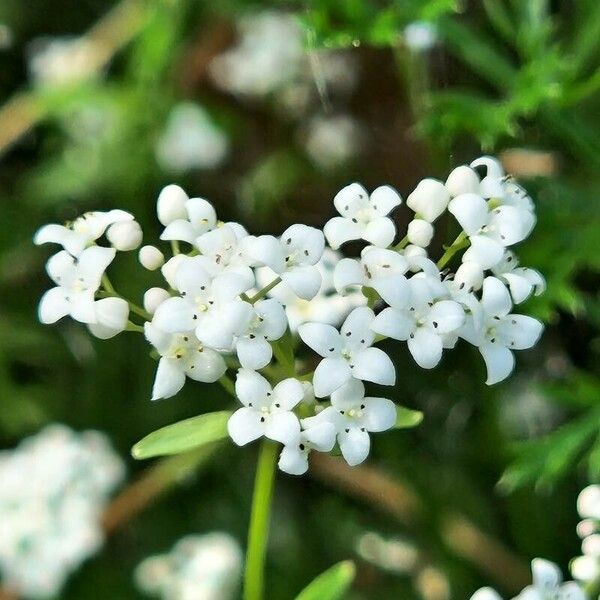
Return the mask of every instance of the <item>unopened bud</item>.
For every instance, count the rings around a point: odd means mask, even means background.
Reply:
[[[125,251],[133,250],[139,247],[142,241],[143,235],[141,227],[137,221],[132,220],[114,223],[108,228],[106,236],[109,241],[116,250]]]
[[[163,188],[159,195],[157,202],[157,215],[160,222],[165,226],[178,219],[187,219],[186,203],[189,198],[183,189],[179,186],[172,184]]]
[[[421,219],[415,219],[409,223],[408,227],[407,236],[410,243],[425,249],[430,244],[434,234],[434,228],[428,221]]]
[[[143,304],[144,308],[148,313],[153,314],[156,310],[160,304],[171,297],[168,291],[162,288],[158,287],[154,287],[147,290],[144,295],[143,300]]]
[[[421,218],[431,223],[441,215],[445,210],[450,199],[450,194],[444,185],[438,180],[428,178],[421,181],[407,199],[407,205]]]
[[[139,261],[143,267],[151,271],[158,269],[164,264],[164,255],[156,246],[147,245],[142,247],[139,251],[138,257]]]
[[[465,165],[463,165],[454,169],[447,178],[445,185],[451,196],[454,197],[464,193],[479,193],[480,183],[479,177],[473,169]]]
[[[112,297],[98,300],[94,303],[96,322],[88,325],[90,332],[95,336],[101,339],[108,339],[125,330],[127,326],[129,311],[128,303],[124,299]]]

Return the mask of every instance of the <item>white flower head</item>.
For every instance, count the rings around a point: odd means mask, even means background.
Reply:
[[[465,321],[464,309],[458,302],[446,299],[447,293],[444,286],[439,287],[437,279],[423,273],[412,277],[409,281],[409,298],[407,304],[393,305],[384,309],[373,321],[372,328],[375,332],[398,340],[407,341],[409,350],[419,366],[429,369],[435,367],[441,360],[445,337],[458,331]]]
[[[95,294],[100,286],[102,275],[115,256],[115,249],[96,246],[91,246],[81,252],[77,259],[66,251],[61,251],[50,258],[47,263],[46,270],[56,286],[45,293],[40,302],[38,311],[40,322],[47,324],[54,323],[63,317],[69,315],[75,320],[84,323],[97,323],[95,301]]]
[[[193,245],[199,236],[215,228],[217,224],[217,216],[214,208],[211,203],[202,198],[191,198],[185,202],[185,217],[172,220],[168,223],[160,237],[161,240],[174,241],[184,241]],[[165,204],[176,201],[172,200],[177,197],[174,193],[165,195]],[[163,194],[167,188],[165,188],[159,197],[159,204]]]
[[[381,398],[365,397],[365,390],[363,382],[352,378],[348,383],[334,391],[331,395],[331,406],[326,408],[314,417],[303,419],[302,424],[310,430],[326,423],[332,423],[335,429],[342,454],[350,466],[358,465],[367,458],[370,447],[369,433],[384,431],[393,427],[396,421],[396,407],[390,399]]]
[[[278,465],[281,470],[289,474],[296,475],[303,475],[308,469],[308,457],[311,451],[328,452],[332,450],[336,439],[336,428],[332,422],[323,421],[300,432],[298,439],[289,444],[285,445],[281,452]]]
[[[358,307],[349,314],[339,331],[330,325],[319,323],[305,323],[299,327],[298,332],[304,342],[323,358],[315,370],[313,381],[315,396],[321,398],[329,395],[353,378],[386,385],[395,385],[395,371],[394,366],[388,355],[378,348],[372,347],[375,335],[371,327],[374,317],[373,311],[367,307]]]
[[[263,436],[283,444],[290,444],[299,439],[300,431],[300,422],[292,410],[304,398],[304,388],[299,380],[292,378],[285,379],[273,387],[263,376],[254,371],[242,368],[238,372],[235,385],[237,397],[244,406],[236,411],[230,418],[228,424],[229,435],[236,444],[242,446]]]
[[[478,309],[480,314],[473,313],[467,316],[465,323],[459,333],[460,337],[477,346],[484,359],[487,370],[487,384],[489,385],[502,381],[513,371],[515,360],[512,350],[520,350],[530,348],[536,343],[542,333],[543,327],[542,323],[527,315],[511,314],[512,304],[509,292],[502,282],[494,277],[486,277],[483,283],[482,297]]]
[[[407,198],[407,206],[413,210],[416,214],[417,218],[427,220],[430,224],[437,219],[446,209],[450,198],[450,194],[444,185],[438,180],[428,178],[420,181],[416,188]]]
[[[133,221],[133,217],[130,213],[116,209],[106,212],[96,211],[86,213],[66,225],[51,224],[41,227],[34,236],[34,244],[39,245],[46,243],[54,243],[59,244],[69,253],[74,256],[78,256],[83,250],[92,244],[103,235],[109,226],[118,223]]]
[[[536,296],[542,294],[546,288],[546,283],[544,278],[539,271],[526,267],[520,267],[518,259],[512,251],[506,250],[502,260],[495,266],[492,269],[493,274],[508,285],[514,304],[522,303],[533,294]]]
[[[336,209],[341,216],[330,219],[325,225],[324,232],[328,242],[332,248],[337,249],[343,244],[349,241],[362,239],[378,247],[387,247],[393,242],[396,232],[395,222],[387,215],[395,208],[402,203],[402,198],[391,186],[380,186],[373,191],[370,196],[363,186],[355,182],[347,186],[337,193],[333,201]]]
[[[152,400],[171,397],[180,391],[184,385],[187,377],[199,382],[213,383],[223,376],[226,370],[225,360],[217,351],[205,346],[190,332],[172,334],[163,331],[157,327],[154,322],[145,322],[144,331],[146,339],[151,343],[161,356],[159,361],[152,392]]]
[[[251,236],[245,240],[245,254],[259,264],[267,266],[276,274],[301,298],[310,300],[317,294],[321,286],[322,280],[320,270],[315,266],[322,256],[324,248],[324,239],[323,234],[320,230],[301,224],[294,224],[285,230],[279,239],[273,236],[265,235],[255,237]]]

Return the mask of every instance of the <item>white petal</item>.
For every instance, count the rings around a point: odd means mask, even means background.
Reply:
[[[152,400],[171,397],[181,390],[185,382],[185,375],[182,369],[177,364],[175,359],[165,358],[164,357],[159,360],[152,391]]]
[[[186,202],[186,210],[190,221],[196,233],[203,232],[213,228],[216,226],[217,218],[214,207],[206,200],[202,198],[192,198]]]
[[[498,343],[485,342],[479,348],[485,362],[487,370],[487,377],[486,384],[491,385],[500,382],[510,375],[514,367],[515,361],[513,353],[509,349]]]
[[[352,217],[360,210],[369,206],[369,195],[363,186],[357,183],[353,183],[347,186],[346,186],[335,195],[333,202],[335,207],[339,214],[345,217]]]
[[[153,322],[158,328],[171,333],[192,331],[196,326],[195,313],[193,305],[184,298],[175,297],[166,300],[158,306],[153,318]]]
[[[435,303],[427,315],[427,324],[434,329],[436,334],[443,334],[452,332],[456,330],[464,324],[465,318],[464,310],[461,305],[454,301],[448,300],[443,300]]]
[[[390,337],[394,339],[402,341],[407,340],[416,327],[414,320],[401,311],[394,308],[388,307],[376,316],[371,327],[376,333]]]
[[[362,234],[362,238],[378,247],[385,248],[389,246],[394,240],[396,233],[396,228],[394,223],[389,217],[377,217],[369,222]]]
[[[251,339],[246,337],[238,339],[236,346],[236,350],[238,358],[242,367],[249,369],[256,370],[261,369],[270,363],[272,356],[272,346],[263,338],[257,338]]]
[[[370,284],[387,304],[397,308],[403,308],[407,306],[410,298],[410,290],[408,281],[404,275],[398,274],[387,277],[380,277],[372,279]]]
[[[279,404],[281,408],[288,410],[292,410],[298,403],[302,401],[305,392],[302,383],[298,380],[294,378],[287,378],[276,385],[273,389],[273,393],[272,400],[273,404]]]
[[[430,222],[434,221],[445,211],[450,199],[450,194],[444,185],[438,180],[428,178],[419,182],[416,188],[407,198],[407,206],[417,213],[420,217]]]
[[[202,348],[201,346],[196,350],[190,350],[191,356],[188,355],[185,365],[185,372],[187,376],[196,381],[207,383],[214,383],[225,374],[227,368],[223,356],[210,348]]]
[[[341,451],[344,458],[350,466],[355,466],[361,463],[367,458],[370,448],[370,441],[369,434],[356,427],[352,427],[347,431],[342,431],[338,437]]]
[[[76,259],[70,254],[64,250],[55,254],[49,258],[46,264],[46,270],[51,279],[58,285],[61,286],[70,287],[74,282],[77,277]]]
[[[323,253],[325,242],[323,232],[319,229],[301,224],[294,224],[287,228],[281,235],[281,241],[286,255],[295,253],[300,264],[314,265],[319,261]]]
[[[368,285],[364,269],[359,260],[348,258],[344,258],[338,262],[335,266],[333,277],[334,285],[339,294],[346,294],[351,286]]]
[[[384,385],[394,385],[396,377],[394,365],[388,355],[378,348],[371,347],[356,353],[352,359],[354,366],[352,370],[352,375],[358,379]]]
[[[497,592],[491,588],[482,588],[477,591],[471,596],[470,600],[502,600],[501,596]]]
[[[228,422],[228,432],[231,438],[239,447],[257,439],[263,435],[265,430],[265,426],[261,419],[260,413],[254,409],[243,407],[234,412]]]
[[[206,232],[196,239],[195,244],[203,255],[214,256],[226,252],[226,247],[235,247],[237,244],[237,237],[234,230],[226,224],[211,231]]]
[[[80,255],[78,259],[77,266],[79,276],[83,278],[88,289],[93,289],[94,291],[99,287],[101,278],[105,271],[116,255],[116,250],[113,248],[109,248],[97,246],[93,246],[84,250]]]
[[[284,250],[280,241],[272,235],[263,235],[261,236],[250,236],[244,240],[244,246],[246,254],[259,264],[268,266],[276,273],[281,273],[285,268],[285,261]]]
[[[234,340],[234,336],[238,335],[247,330],[248,325],[254,314],[251,305],[240,300],[230,302],[222,306],[218,306],[212,310],[199,314],[195,331],[198,339],[208,346],[217,349],[225,351],[232,351]]]
[[[402,199],[396,190],[390,186],[385,185],[377,188],[371,193],[370,199],[370,203],[373,210],[373,214],[377,216],[386,216],[396,207],[402,203]]]
[[[56,243],[62,245],[68,253],[74,256],[78,256],[84,249],[90,240],[88,236],[78,233],[64,226],[56,224],[49,224],[39,229],[34,237],[34,243],[38,245],[46,243]]]
[[[171,240],[184,241],[193,244],[197,236],[197,234],[189,221],[182,219],[177,219],[166,226],[160,237],[161,240]]]
[[[577,583],[573,582],[569,582],[562,585],[556,600],[586,600],[587,597],[584,591]]]
[[[159,353],[163,354],[169,349],[173,337],[172,334],[166,332],[156,327],[155,322],[146,322],[144,325],[144,334],[149,343],[156,348]]]
[[[41,322],[45,324],[50,324],[54,323],[63,317],[69,314],[70,310],[70,305],[66,298],[68,295],[67,291],[59,287],[55,287],[45,292],[40,301],[38,309],[38,317]]]
[[[277,340],[285,333],[287,326],[287,320],[284,307],[277,299],[273,298],[258,301],[255,305],[254,303],[254,308],[258,316],[263,319],[260,330],[263,335],[267,336],[269,340]]]
[[[504,284],[498,279],[492,276],[484,278],[482,296],[481,302],[486,314],[490,316],[497,316],[502,317],[508,314],[512,307],[512,303],[509,292]]]
[[[331,325],[320,323],[305,323],[298,328],[298,332],[304,343],[321,356],[326,357],[332,355],[338,355],[341,350],[342,344],[339,332]]]
[[[363,417],[361,423],[369,432],[380,432],[389,429],[395,425],[397,416],[397,412],[395,404],[390,399],[366,397],[363,402],[365,406],[363,410]]]
[[[531,565],[533,580],[533,585],[537,588],[546,592],[555,590],[562,581],[562,575],[559,567],[555,564],[547,560],[537,558],[532,561],[532,565]]]
[[[411,354],[419,366],[423,368],[428,369],[435,367],[439,362],[442,356],[442,342],[439,336],[432,332],[426,327],[420,327],[415,330],[413,337],[409,337],[408,342],[408,347]]]
[[[96,322],[96,313],[95,308],[94,293],[90,291],[85,291],[76,293],[71,292],[69,295],[70,311],[70,316],[77,321],[88,324]]]
[[[265,436],[273,440],[281,443],[285,445],[293,443],[298,440],[300,433],[300,423],[296,415],[289,411],[281,411],[277,412],[273,412],[267,420],[265,430]]]
[[[541,335],[543,330],[543,326],[541,322],[527,315],[509,314],[498,323],[497,330],[498,336],[507,347],[516,350],[528,349],[535,345]]]
[[[361,239],[365,226],[361,223],[354,223],[350,218],[338,217],[334,217],[327,222],[324,227],[324,234],[329,245],[335,250],[348,241]]]
[[[525,239],[527,232],[522,217],[522,212],[515,208],[510,206],[499,206],[492,211],[491,218],[489,224],[494,238],[504,246],[509,246],[517,243]]]
[[[248,290],[248,280],[242,276],[234,272],[223,272],[214,278],[211,285],[211,291],[217,301],[221,303],[235,299],[241,294]]]
[[[331,405],[337,410],[343,409],[344,411],[362,403],[365,395],[365,386],[359,379],[351,378],[346,384],[334,391],[331,395]]]
[[[373,343],[375,334],[371,327],[375,316],[373,310],[365,306],[354,308],[346,318],[341,328],[340,332],[342,343],[345,348],[354,350],[367,348]]]
[[[283,448],[281,452],[278,464],[279,469],[291,475],[303,475],[308,469],[308,462],[307,453],[299,449],[299,445],[297,442]]]
[[[272,393],[272,389],[269,383],[263,376],[256,372],[251,370],[242,368],[238,371],[235,385],[236,395],[241,402],[246,406],[251,406],[256,409],[261,407],[270,405],[270,401],[267,396]]]
[[[477,234],[482,227],[487,224],[490,217],[488,204],[479,194],[467,193],[458,196],[451,200],[448,206],[448,210],[453,214],[465,232],[470,236]]]
[[[335,444],[336,434],[335,426],[330,422],[322,422],[304,430],[303,434],[308,442],[313,446],[315,450],[322,452],[330,452]]]
[[[476,193],[479,191],[480,183],[479,177],[473,169],[463,164],[462,166],[456,167],[449,175],[446,181],[445,185],[451,196],[454,197],[466,193]]]
[[[187,218],[187,212],[184,205],[188,201],[188,197],[184,190],[179,186],[172,184],[164,187],[161,191],[157,200],[157,215],[160,222],[165,226],[178,219],[182,220]]]
[[[515,274],[514,272],[509,272],[511,273],[499,274],[500,277],[507,282],[513,302],[518,304],[526,300],[530,296],[533,291],[533,286],[526,278],[519,274]]]
[[[169,285],[172,289],[176,289],[177,283],[176,278],[177,272],[180,266],[190,258],[183,254],[179,254],[174,256],[165,263],[161,268],[161,273]]]
[[[108,339],[118,334],[126,329],[129,313],[129,307],[126,300],[119,298],[105,298],[95,302],[96,324],[90,324],[89,328],[93,335],[101,339]]]
[[[325,358],[320,362],[315,371],[313,378],[314,393],[317,398],[327,397],[334,391],[346,383],[351,377],[351,370],[347,362],[341,358]]]
[[[178,264],[175,276],[175,289],[186,294],[191,297],[206,295],[211,284],[211,279],[209,274],[206,269],[206,264],[205,257],[197,256],[193,257],[187,257]]]
[[[322,283],[322,276],[319,270],[314,266],[297,266],[289,269],[281,274],[281,278],[286,284],[290,286],[296,295],[305,300],[311,300],[318,293]]]
[[[502,258],[505,250],[504,246],[499,243],[495,240],[485,235],[475,235],[470,237],[470,246],[465,252],[463,256],[463,262],[472,262],[479,263],[484,270],[495,266]]]

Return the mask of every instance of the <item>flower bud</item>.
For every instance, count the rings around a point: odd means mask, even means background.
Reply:
[[[403,250],[403,254],[407,261],[408,262],[410,271],[415,272],[421,270],[421,264],[419,260],[423,258],[427,258],[427,252],[424,248],[414,245],[409,245]]]
[[[464,193],[479,193],[480,183],[479,177],[473,169],[465,165],[463,165],[454,169],[447,178],[445,185],[451,196],[454,197]]]
[[[187,219],[186,203],[189,198],[183,189],[179,186],[172,184],[163,188],[160,193],[157,202],[157,215],[160,222],[165,226],[178,219]]]
[[[447,206],[450,199],[450,194],[444,185],[438,180],[428,178],[421,181],[407,199],[407,205],[421,218],[431,223],[443,213]]]
[[[176,289],[177,287],[176,277],[176,273],[179,267],[185,260],[189,258],[184,254],[177,254],[168,260],[161,268],[161,272],[163,276],[171,288]]]
[[[126,329],[129,313],[129,307],[127,301],[121,298],[110,297],[96,301],[94,305],[96,316],[96,322],[88,325],[90,332],[95,336],[101,339],[108,339],[118,334]]]
[[[126,251],[133,250],[139,247],[142,241],[143,235],[140,225],[137,221],[132,220],[114,223],[107,229],[106,237],[115,249],[122,251]]]
[[[484,277],[484,273],[482,267],[478,263],[472,262],[463,262],[455,273],[454,281],[458,288],[467,292],[479,290],[482,286]]]
[[[585,538],[582,543],[582,550],[583,554],[596,557],[600,557],[600,534],[596,533]]]
[[[151,271],[158,269],[164,264],[164,255],[156,246],[146,245],[141,248],[138,255],[139,261],[143,267]]]
[[[592,581],[596,579],[600,576],[600,561],[595,557],[586,555],[577,557],[571,562],[570,567],[571,574],[574,579],[581,581]]]
[[[407,236],[410,243],[425,249],[431,242],[434,233],[434,229],[430,222],[421,219],[415,219],[409,223],[408,227]]]
[[[171,297],[168,291],[162,288],[158,287],[154,287],[147,290],[144,295],[143,300],[143,304],[144,308],[148,313],[153,314],[161,303]]]
[[[583,489],[580,493],[577,500],[577,508],[581,517],[585,518],[600,519],[600,485],[590,485]]]

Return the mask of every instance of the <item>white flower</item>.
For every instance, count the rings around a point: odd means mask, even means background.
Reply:
[[[83,250],[103,235],[107,228],[114,223],[133,221],[133,215],[121,210],[112,210],[107,212],[94,211],[86,213],[66,225],[51,224],[41,227],[34,236],[34,243],[38,245],[46,243],[58,243],[68,252],[74,256],[78,256]]]
[[[319,398],[327,396],[353,378],[369,381],[385,385],[393,385],[395,381],[395,368],[389,357],[382,350],[372,347],[375,335],[370,326],[374,318],[374,312],[369,307],[360,307],[353,310],[344,321],[340,332],[331,325],[319,323],[307,323],[300,326],[298,332],[304,342],[323,358],[315,370],[313,381],[315,396]]]
[[[577,508],[579,515],[583,518],[595,519],[600,521],[600,485],[596,484],[597,485],[590,485],[583,489],[580,493],[577,500]]]
[[[445,184],[445,186],[452,197],[454,197],[466,193],[479,193],[480,189],[480,180],[475,170],[468,166],[464,165],[455,168],[449,175]]]
[[[409,223],[407,231],[407,237],[409,242],[419,247],[426,248],[430,244],[434,234],[434,228],[428,221],[421,219],[414,219]]]
[[[171,297],[170,293],[163,288],[158,287],[154,287],[147,290],[144,295],[143,300],[143,306],[146,311],[151,314],[154,314],[159,305]]]
[[[139,247],[143,238],[142,230],[138,222],[134,220],[128,220],[115,223],[109,226],[106,233],[107,239],[115,249],[122,251],[128,251],[133,250]]]
[[[171,223],[177,220],[185,220],[189,217],[186,208],[186,204],[189,198],[183,189],[179,186],[172,184],[164,187],[160,193],[157,202],[157,216],[162,225],[167,226]]]
[[[163,265],[165,261],[163,253],[156,247],[151,245],[147,245],[140,248],[138,255],[138,260],[143,267],[151,271],[158,269]]]
[[[383,310],[373,321],[372,328],[375,332],[402,341],[407,340],[409,350],[419,366],[429,369],[434,367],[440,362],[445,337],[457,331],[464,323],[464,311],[460,304],[452,300],[443,299],[445,292],[444,288],[439,289],[436,280],[427,275],[422,276],[416,275],[409,280],[409,297],[406,304],[394,305]]]
[[[479,263],[485,269],[495,266],[502,258],[506,247],[513,245],[523,240],[528,234],[527,225],[522,218],[521,212],[512,206],[502,205],[495,206],[479,195],[471,193],[459,195],[450,201],[448,209],[455,217],[469,238],[471,245],[464,255],[463,260]]]
[[[444,185],[438,180],[428,178],[419,182],[416,188],[407,198],[407,206],[413,210],[416,214],[417,218],[423,219],[431,223],[434,221],[445,211],[450,199],[450,194]]]
[[[160,330],[153,321],[144,323],[144,333],[146,338],[156,349],[161,356],[159,361],[152,392],[152,400],[171,397],[181,390],[185,383],[186,376],[196,381],[212,383],[218,380],[226,371],[225,359],[216,351],[203,345],[193,334],[188,332],[172,334]]]
[[[308,456],[311,451],[328,452],[332,450],[336,439],[336,430],[333,422],[322,422],[306,429],[300,433],[299,438],[292,443],[285,445],[281,452],[278,464],[280,470],[293,475],[303,475],[308,469]]]
[[[283,280],[300,298],[311,299],[317,294],[321,285],[321,275],[316,265],[322,255],[324,248],[324,242],[323,233],[319,230],[302,224],[294,224],[284,231],[280,239],[267,235],[246,238],[245,250],[248,256],[263,265],[267,266]]]
[[[361,253],[361,260],[346,258],[339,261],[334,270],[334,283],[337,290],[340,294],[345,294],[355,286],[366,286],[374,289],[387,304],[405,302],[408,296],[408,285],[404,275],[408,269],[409,264],[405,257],[393,250],[383,249],[368,245]]]
[[[415,52],[423,52],[433,48],[438,39],[437,31],[434,24],[426,21],[415,21],[408,24],[404,30],[404,40],[409,49]]]
[[[393,242],[396,232],[396,228],[392,219],[387,216],[396,207],[401,204],[402,200],[398,193],[390,186],[381,186],[375,189],[370,196],[363,186],[355,182],[345,187],[336,194],[333,201],[336,209],[341,216],[330,219],[325,225],[324,232],[330,246],[336,249],[346,242],[353,240],[363,239],[376,246],[387,247]]]
[[[514,356],[511,350],[518,350],[530,348],[538,341],[544,326],[537,320],[529,316],[510,313],[512,306],[510,295],[506,287],[496,277],[486,277],[483,283],[482,297],[479,307],[479,315],[475,313],[468,315],[465,323],[458,335],[478,348],[484,359],[487,370],[487,385],[502,381],[510,374],[514,367]]]
[[[250,304],[241,300],[238,295],[248,290],[248,282],[238,274],[225,272],[212,279],[204,267],[204,257],[186,257],[179,265],[175,273],[174,288],[180,292],[180,296],[170,298],[161,303],[156,310],[153,321],[157,327],[169,333],[194,332],[203,344],[216,349],[232,350],[234,336],[242,333],[252,318],[253,310]]]
[[[517,258],[511,251],[507,250],[502,260],[497,265],[492,268],[493,274],[508,285],[514,303],[518,304],[526,300],[532,293],[537,296],[541,294],[545,291],[546,285],[544,278],[539,271],[530,268],[517,266],[519,263]]]
[[[237,397],[244,406],[236,411],[230,418],[228,424],[229,435],[237,445],[244,445],[263,436],[283,444],[289,444],[298,439],[300,432],[300,423],[296,415],[292,412],[294,407],[303,399],[304,389],[300,381],[293,378],[289,378],[282,381],[273,388],[265,378],[255,371],[241,368],[238,372],[235,387]]]
[[[264,300],[258,301],[254,306],[254,314],[246,329],[236,340],[235,345],[238,358],[242,367],[255,370],[265,367],[271,360],[273,351],[270,342],[279,339],[286,332],[287,322],[285,311],[280,302],[274,298]]]
[[[85,323],[97,323],[94,299],[96,292],[100,286],[102,276],[115,255],[115,249],[92,246],[82,251],[77,259],[72,256],[66,251],[61,251],[49,259],[46,266],[47,273],[57,286],[47,291],[43,296],[40,302],[38,311],[40,322],[47,324],[53,323],[68,314],[75,320]]]
[[[89,323],[88,328],[93,335],[101,339],[108,339],[113,337],[126,329],[128,321],[129,311],[129,307],[127,301],[121,298],[110,297],[98,300],[94,303],[96,317],[94,323]]]
[[[369,432],[380,432],[392,428],[396,421],[396,407],[390,399],[381,398],[365,397],[365,389],[362,381],[353,379],[331,394],[331,406],[323,410],[316,416],[303,419],[302,423],[304,427],[314,428],[324,423],[333,423],[342,454],[350,466],[358,465],[365,460],[368,455],[370,447],[370,441]]]
[[[173,220],[168,223],[160,237],[161,240],[171,240],[184,241],[193,245],[199,236],[216,227],[217,223],[217,217],[214,207],[206,200],[202,198],[192,198],[185,202],[186,217]]]

